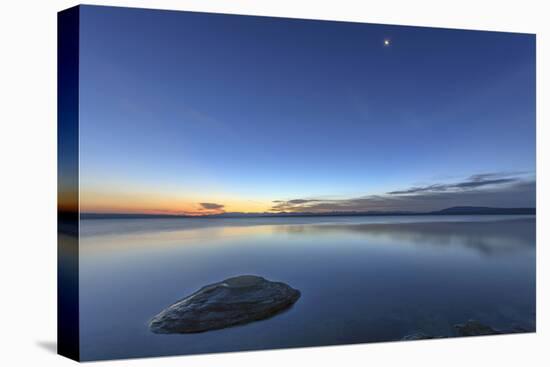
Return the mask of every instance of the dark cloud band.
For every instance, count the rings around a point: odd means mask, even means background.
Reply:
[[[223,210],[224,206],[225,205],[214,203],[199,203],[199,204],[201,207],[201,209],[210,210]]]
[[[383,195],[372,195],[354,198],[337,200],[305,199],[279,200],[274,201],[271,212],[306,212],[310,213],[343,212],[388,211],[428,211],[439,210],[454,206],[481,206],[504,207],[535,207],[535,199],[536,185],[534,179],[526,179],[520,176],[524,173],[484,173],[471,176],[464,180],[453,183],[437,183],[425,186],[393,191]]]

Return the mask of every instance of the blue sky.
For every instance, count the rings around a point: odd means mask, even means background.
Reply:
[[[430,210],[455,205],[534,206],[535,142],[535,35],[348,23],[85,6],[81,8],[81,90],[80,113],[81,185],[84,207],[91,211],[210,213],[201,203],[217,204],[220,211],[266,211],[286,202],[285,211],[367,210],[376,209]],[[494,182],[474,184],[480,178]],[[418,192],[410,188],[432,187]]]

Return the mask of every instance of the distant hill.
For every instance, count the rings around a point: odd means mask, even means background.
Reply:
[[[536,208],[498,208],[486,207],[464,206],[457,206],[430,213],[436,215],[453,215],[476,214],[480,215],[489,214],[506,214],[510,215],[517,214],[536,214]]]
[[[266,217],[319,217],[342,216],[387,216],[410,215],[536,215],[536,208],[499,208],[487,207],[465,206],[457,206],[437,211],[425,212],[417,212],[395,211],[388,212],[382,211],[352,212],[332,212],[322,213],[302,212],[294,213],[290,212],[272,213],[245,213],[233,212],[201,216],[172,215],[150,214],[128,214],[98,213],[81,213],[80,219],[126,219],[179,218],[243,218]]]

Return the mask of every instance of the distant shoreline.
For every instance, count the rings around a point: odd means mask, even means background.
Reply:
[[[502,208],[480,207],[464,207],[453,207],[437,211],[425,212],[341,212],[319,213],[309,213],[307,212],[297,213],[228,213],[199,216],[178,215],[164,214],[140,214],[118,213],[80,213],[80,219],[181,219],[223,219],[232,218],[236,219],[241,218],[272,218],[313,217],[352,217],[375,216],[416,216],[439,215],[449,216],[450,215],[536,215],[536,208]]]

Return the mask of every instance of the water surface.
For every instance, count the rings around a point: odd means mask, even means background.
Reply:
[[[80,290],[81,356],[85,360],[262,349],[400,340],[405,336],[419,331],[437,336],[450,335],[453,325],[473,318],[498,329],[520,328],[535,331],[535,216],[480,216],[415,216],[206,219],[93,219],[81,221],[80,256]],[[149,319],[167,306],[205,285],[241,274],[256,274],[271,280],[282,281],[301,291],[302,297],[291,309],[270,319],[236,327],[197,334],[165,335],[151,333],[147,326]]]

